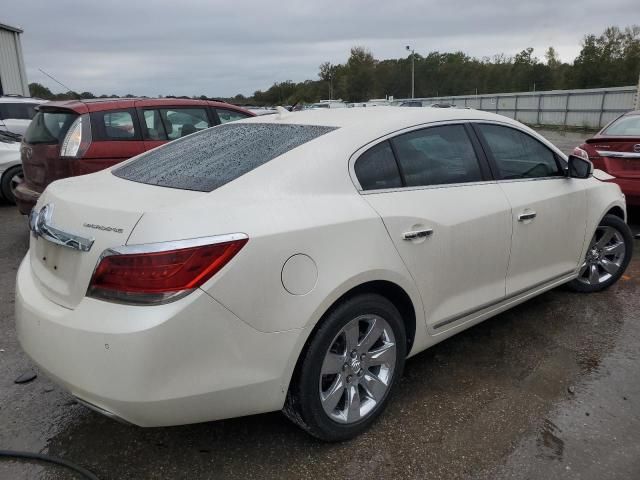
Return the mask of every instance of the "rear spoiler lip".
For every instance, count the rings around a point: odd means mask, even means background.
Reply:
[[[625,142],[634,143],[632,142],[640,143],[640,136],[629,136],[625,137],[621,136],[596,136],[586,140],[585,143],[590,144],[599,143],[614,142],[616,143]]]

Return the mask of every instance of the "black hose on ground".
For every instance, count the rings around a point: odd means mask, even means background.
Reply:
[[[97,476],[88,470],[69,461],[56,457],[37,453],[17,451],[5,450],[0,450],[0,459],[5,458],[23,459],[34,460],[55,464],[63,466],[80,474],[87,479],[92,480],[99,480]]]

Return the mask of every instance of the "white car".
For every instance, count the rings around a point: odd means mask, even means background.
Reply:
[[[22,180],[22,167],[20,153],[20,136],[7,132],[0,131],[0,199],[4,199],[10,203],[15,203],[14,194],[15,189]]]
[[[0,96],[0,131],[8,131],[23,136],[25,132],[36,112],[35,109],[38,105],[48,102],[45,100],[36,98],[24,97],[17,95],[9,95],[5,96]]]
[[[405,359],[473,325],[566,282],[575,290],[587,292],[605,289],[620,277],[631,257],[633,239],[625,222],[625,200],[617,185],[600,181],[588,160],[573,156],[569,158],[531,129],[505,117],[475,110],[382,108],[310,110],[249,119],[208,129],[138,156],[105,172],[53,182],[40,198],[30,217],[31,245],[17,275],[16,316],[18,337],[25,351],[44,372],[90,408],[140,426],[163,426],[206,421],[279,410],[317,438],[333,441],[349,438],[366,429],[382,412],[403,371]]]

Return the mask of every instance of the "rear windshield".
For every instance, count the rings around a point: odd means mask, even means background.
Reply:
[[[615,136],[640,136],[640,115],[633,115],[622,117],[610,125],[603,133],[604,135]]]
[[[21,103],[0,103],[0,119],[17,119],[28,120],[33,118],[36,114],[35,107],[39,104]]]
[[[24,137],[25,142],[32,144],[45,143],[57,143],[61,142],[71,125],[78,115],[75,112],[45,111],[38,112],[29,125]]]
[[[113,170],[113,174],[121,178],[142,183],[186,190],[209,192],[232,181],[250,171],[293,149],[335,129],[335,127],[300,125],[245,123],[230,123],[202,131],[196,134],[172,142],[162,147],[144,154],[135,160]]]

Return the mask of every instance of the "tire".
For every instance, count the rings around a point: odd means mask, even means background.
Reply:
[[[584,260],[580,268],[579,277],[566,284],[569,288],[577,292],[586,293],[598,292],[607,289],[621,277],[631,260],[633,249],[633,236],[627,224],[617,216],[611,215],[606,215],[596,229],[590,243]]]
[[[16,175],[22,175],[22,166],[14,166],[5,171],[0,181],[0,191],[4,199],[11,204],[15,205],[15,201],[14,190],[16,184],[13,180]]]
[[[312,435],[324,441],[333,442],[346,440],[356,436],[367,429],[384,410],[403,372],[406,354],[406,335],[403,320],[397,308],[385,297],[375,294],[361,294],[345,300],[329,311],[310,340],[299,361],[291,383],[283,411],[288,418]]]

